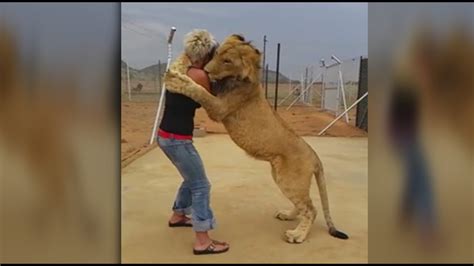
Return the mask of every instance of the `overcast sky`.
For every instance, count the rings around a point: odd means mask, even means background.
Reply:
[[[289,75],[293,78],[300,76],[305,67],[309,65],[319,65],[319,60],[324,57],[328,63],[332,53],[342,59],[349,59],[361,56],[368,56],[368,9],[366,3],[122,3],[122,58],[130,63],[130,67],[141,68],[154,64],[160,59],[164,63],[167,56],[167,49],[166,42],[171,26],[175,26],[177,30],[173,45],[173,56],[182,51],[183,35],[195,28],[201,28],[209,30],[220,42],[227,36],[233,33],[240,33],[253,42],[259,49],[263,51],[263,36],[267,34],[267,59],[270,69],[276,69],[276,60],[277,42],[281,43],[280,71],[285,75]]]

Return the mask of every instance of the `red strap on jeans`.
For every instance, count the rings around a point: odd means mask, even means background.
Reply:
[[[181,140],[191,140],[193,136],[191,135],[181,135],[167,132],[160,129],[158,132],[158,136],[162,137],[163,138],[171,138]]]

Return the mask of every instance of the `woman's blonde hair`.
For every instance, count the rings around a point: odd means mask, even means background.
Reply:
[[[218,43],[214,38],[207,30],[199,29],[195,29],[185,35],[184,40],[184,46],[186,55],[188,56],[192,63],[201,62],[205,60],[213,54],[218,45]]]

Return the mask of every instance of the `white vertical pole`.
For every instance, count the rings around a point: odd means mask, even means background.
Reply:
[[[310,78],[310,82],[308,83],[312,84],[314,83],[314,79],[313,66],[311,66]],[[311,88],[309,90],[309,102],[308,102],[311,106],[312,102],[313,94],[312,85]]]
[[[288,95],[287,96],[291,93],[292,89],[291,85],[292,86],[291,74],[290,76],[289,74],[289,84]],[[286,100],[286,97],[285,98]]]
[[[323,68],[321,76],[321,91],[320,108],[323,110],[325,110],[325,90],[324,75],[326,72],[326,68],[324,65]]]
[[[343,77],[342,76],[341,65],[339,65],[339,78],[340,86],[342,94],[344,107],[344,111],[348,110],[347,109],[347,106],[345,94],[344,85]],[[345,114],[346,122],[349,123],[349,119],[348,114],[346,111]]]
[[[340,93],[341,95],[340,91],[341,93],[340,88],[340,84],[338,80],[337,85],[337,106],[336,115],[337,117],[340,113],[340,98],[341,100]]]
[[[126,63],[127,67],[127,82],[128,96],[130,102],[131,100],[131,95],[130,80],[129,70],[129,66],[128,62]]]
[[[297,99],[301,99],[302,95],[303,96],[304,91],[305,87],[304,89],[305,84],[304,79],[304,74],[302,74],[301,77],[301,82],[300,80],[301,85],[301,89]]]
[[[309,83],[308,78],[309,78],[308,74],[308,70],[309,70],[307,66],[306,65],[306,69],[304,73],[304,86],[303,97],[301,98],[303,102],[303,103],[307,103],[308,101],[308,81]]]
[[[160,115],[165,94],[166,88],[165,84],[166,83],[162,82],[162,86],[160,99],[155,118],[155,120],[149,144],[153,144],[157,128],[158,122]],[[176,30],[176,28],[172,26],[168,41],[168,55],[166,68],[165,73],[169,70],[169,66],[171,62],[172,55],[172,51],[171,46],[173,37]]]

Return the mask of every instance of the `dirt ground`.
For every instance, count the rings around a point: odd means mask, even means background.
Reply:
[[[150,139],[158,103],[147,101],[137,101],[128,102],[123,100],[121,114],[121,148],[122,168],[153,148],[148,145]],[[332,114],[319,111],[317,107],[298,106],[294,106],[288,110],[284,107],[277,108],[279,114],[300,136],[315,136],[336,117]],[[327,136],[350,137],[361,137],[368,136],[366,132],[354,126],[355,120],[355,109],[350,111],[351,124],[344,123],[344,117],[334,124],[325,134]],[[222,124],[211,121],[208,117],[204,109],[200,107],[197,111],[195,119],[195,126],[203,128],[210,133],[227,133]]]
[[[211,234],[212,238],[230,242],[231,250],[224,254],[208,256],[193,256],[192,251],[193,236],[191,228],[169,228],[166,223],[170,213],[170,208],[181,180],[179,174],[160,149],[154,149],[122,169],[122,259],[123,263],[140,262],[168,263],[267,262],[321,263],[338,262],[367,262],[368,252],[368,212],[367,208],[368,186],[368,138],[305,137],[306,141],[317,151],[324,164],[332,217],[337,227],[349,235],[350,240],[342,240],[331,237],[328,233],[324,220],[315,181],[313,180],[311,195],[319,212],[313,227],[306,241],[301,244],[288,244],[283,239],[284,232],[296,226],[296,222],[283,222],[272,217],[276,210],[290,208],[291,204],[281,193],[272,180],[268,163],[252,159],[233,143],[227,134],[210,134],[204,137],[195,138],[194,142],[204,162],[208,176],[212,183],[211,202],[218,226]]]

